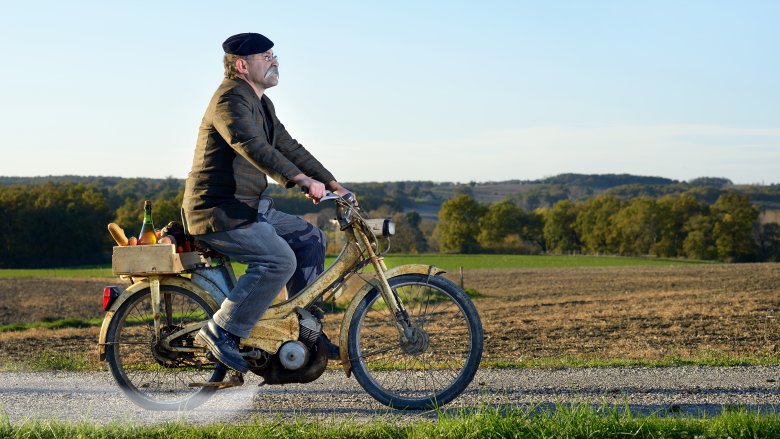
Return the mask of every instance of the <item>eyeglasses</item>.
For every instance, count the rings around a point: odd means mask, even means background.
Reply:
[[[278,56],[274,55],[258,55],[259,57],[267,62],[271,62],[277,60],[278,58]]]

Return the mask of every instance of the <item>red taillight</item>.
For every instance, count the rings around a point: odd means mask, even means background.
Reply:
[[[106,311],[108,310],[114,301],[120,294],[120,290],[118,286],[105,286],[103,292],[103,310]]]

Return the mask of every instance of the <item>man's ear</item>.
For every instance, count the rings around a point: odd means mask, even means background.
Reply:
[[[237,58],[235,61],[235,65],[236,71],[242,74],[247,74],[248,72],[246,59],[241,58]]]

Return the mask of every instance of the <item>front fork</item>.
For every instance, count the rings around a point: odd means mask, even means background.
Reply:
[[[409,316],[400,298],[397,294],[391,287],[385,275],[387,268],[382,257],[377,255],[364,231],[356,227],[355,232],[361,240],[376,272],[380,287],[380,292],[386,304],[395,317],[394,322],[399,332],[402,342],[406,343],[415,342],[414,329],[409,319]]]

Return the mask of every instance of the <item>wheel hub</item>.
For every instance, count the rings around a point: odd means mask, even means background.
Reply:
[[[428,349],[430,344],[428,333],[420,327],[414,327],[412,330],[412,336],[409,340],[405,341],[401,338],[400,344],[401,350],[408,355],[418,355],[423,353]]]
[[[188,352],[173,352],[163,346],[163,340],[170,335],[180,330],[182,327],[175,326],[173,327],[165,327],[161,328],[160,340],[153,342],[151,348],[154,359],[161,365],[165,367],[178,367],[192,359],[192,354]],[[183,347],[188,344],[192,345],[191,341],[187,343],[188,337],[180,337],[171,341],[172,346],[179,347]]]

